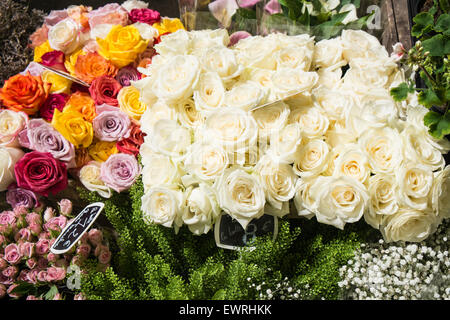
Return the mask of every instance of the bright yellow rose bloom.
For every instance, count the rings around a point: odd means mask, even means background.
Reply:
[[[98,53],[106,59],[110,60],[116,67],[121,68],[135,61],[135,60],[140,53],[144,52],[147,47],[149,40],[144,40],[141,36],[137,28],[131,25],[127,26],[115,25],[104,39],[97,38],[97,42],[99,46]]]
[[[111,142],[103,141],[98,141],[94,143],[88,148],[88,152],[90,156],[93,160],[101,162],[105,162],[112,154],[114,154],[118,153],[118,150],[116,146],[116,142],[115,141]]]
[[[164,18],[161,22],[155,23],[151,26],[154,28],[158,30],[160,36],[161,35],[167,33],[172,33],[180,29],[185,29],[180,19],[176,18],[172,19],[168,18]]]
[[[50,93],[64,93],[69,94],[72,83],[72,81],[57,74],[53,72],[46,70],[44,70],[41,76],[43,81],[52,84],[50,88]]]
[[[51,48],[48,39],[47,41],[36,47],[35,46],[34,53],[34,57],[33,61],[36,62],[41,63],[42,61],[42,56],[46,53],[54,51],[55,50]]]
[[[75,75],[74,68],[77,61],[79,55],[84,55],[87,53],[81,49],[69,55],[66,55],[64,63],[65,67],[70,74],[75,77]]]
[[[139,100],[140,96],[139,90],[132,86],[126,86],[121,89],[117,97],[120,109],[122,111],[132,118],[136,120],[140,120],[141,116],[147,109],[147,105]]]
[[[83,147],[86,148],[92,143],[94,134],[92,124],[84,119],[82,114],[76,111],[68,110],[70,111],[65,110],[61,112],[57,109],[55,109],[51,125],[59,132],[70,142],[77,148]]]

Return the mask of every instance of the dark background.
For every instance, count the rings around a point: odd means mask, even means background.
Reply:
[[[23,1],[29,3],[30,7],[33,8],[42,10],[46,12],[50,12],[52,10],[61,10],[66,8],[71,5],[81,5],[90,6],[95,9],[109,3],[115,3],[121,4],[126,0],[120,0],[116,1],[112,0],[30,0],[26,1]],[[149,4],[149,8],[160,12],[162,16],[179,17],[178,0],[143,0]]]

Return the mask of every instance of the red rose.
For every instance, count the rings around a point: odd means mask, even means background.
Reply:
[[[42,153],[37,151],[33,151],[26,154],[16,163],[15,168],[14,167],[18,186],[48,197],[49,192],[55,194],[67,187],[67,169],[65,163],[62,162],[56,159],[49,153]]]
[[[139,154],[140,147],[143,143],[144,141],[144,137],[146,134],[141,131],[139,125],[133,123],[131,128],[129,137],[120,141],[117,142],[116,146],[119,152],[121,153],[130,154],[136,156]]]
[[[102,76],[93,80],[93,81],[89,89],[92,98],[97,105],[107,104],[113,106],[118,106],[117,96],[119,92],[122,87],[118,81],[111,77],[107,76]]]
[[[40,116],[44,119],[48,121],[51,121],[53,117],[54,112],[55,108],[62,112],[65,105],[68,99],[68,95],[64,93],[59,93],[61,94],[50,94],[39,111]]]
[[[132,9],[129,15],[130,20],[134,23],[139,22],[146,23],[152,25],[152,24],[160,22],[161,19],[160,14],[158,11],[153,10],[145,8],[141,8],[143,9]]]
[[[42,59],[42,64],[64,72],[68,72],[64,65],[65,57],[64,53],[61,51],[52,51],[44,54],[41,59]]]

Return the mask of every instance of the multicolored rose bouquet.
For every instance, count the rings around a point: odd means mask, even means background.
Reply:
[[[31,210],[27,208],[38,204],[36,198],[16,189],[14,197],[10,195],[9,200],[14,209],[0,213],[0,299],[7,295],[12,298],[27,296],[26,299],[61,299],[63,295],[57,290],[66,286],[69,278],[70,267],[75,268],[82,273],[88,260],[91,268],[93,264],[97,270],[106,270],[111,260],[111,254],[108,243],[101,230],[95,228],[84,234],[80,241],[76,244],[65,254],[55,254],[50,252],[50,248],[64,227],[70,223],[72,218],[72,202],[66,198],[59,201],[59,214],[51,207],[44,208],[41,204]],[[76,294],[75,299],[82,298]]]
[[[64,10],[51,11],[40,28],[30,38],[31,46],[34,50],[34,59],[24,71],[8,79],[0,90],[0,191],[8,191],[8,202],[19,202],[31,209],[39,204],[38,197],[57,193],[67,188],[69,175],[79,178],[82,184],[91,191],[98,191],[103,197],[109,197],[113,190],[120,192],[128,189],[141,172],[137,157],[145,134],[140,130],[141,124],[140,119],[148,106],[140,101],[139,91],[130,84],[146,76],[137,71],[141,67],[147,67],[156,53],[153,46],[160,41],[160,36],[184,28],[179,20],[161,17],[159,12],[149,9],[146,2],[129,0],[121,4],[111,3],[94,10],[90,7],[72,6]],[[60,74],[52,69],[68,74]]]

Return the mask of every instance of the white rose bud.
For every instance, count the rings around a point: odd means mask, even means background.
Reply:
[[[110,198],[112,195],[112,190],[107,186],[104,183],[100,178],[101,166],[101,162],[92,161],[87,164],[83,166],[79,172],[79,177],[81,182],[89,191],[96,192],[101,196],[105,198]]]
[[[403,204],[417,210],[426,210],[428,206],[428,198],[433,182],[433,171],[428,167],[420,164],[408,163],[400,168],[396,173],[397,177],[397,182],[399,186],[399,201]]]

